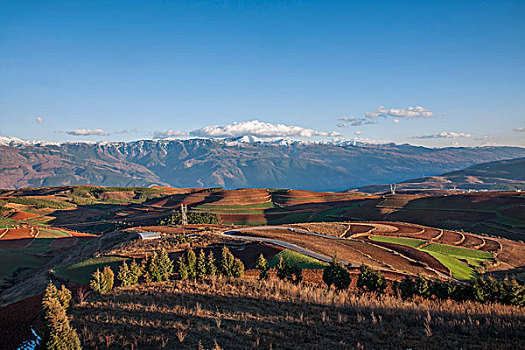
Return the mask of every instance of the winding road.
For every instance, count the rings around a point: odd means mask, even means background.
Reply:
[[[268,230],[277,230],[290,231],[303,234],[311,235],[334,240],[348,240],[348,238],[333,236],[291,227],[279,226],[261,226],[259,227],[254,227],[240,228],[221,232],[220,235],[232,237],[252,241],[259,241],[268,243],[283,247],[313,258],[329,263],[332,261],[332,257],[327,256],[307,249],[288,242],[270,238],[260,237],[256,237],[248,235],[242,235],[242,233],[247,231]],[[453,279],[453,278],[427,266],[428,269],[434,272],[443,278],[448,279]],[[348,267],[360,267],[360,264],[354,264],[344,260],[340,260],[342,264]],[[395,253],[409,260],[413,260],[397,252]],[[379,247],[385,249],[382,247],[378,246]]]

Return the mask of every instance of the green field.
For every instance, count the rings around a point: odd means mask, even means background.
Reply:
[[[370,236],[370,239],[374,241],[382,242],[391,243],[402,245],[414,248],[416,248],[427,242],[426,240],[415,239],[399,237],[383,236]]]
[[[60,266],[52,270],[59,277],[68,279],[76,283],[81,284],[89,283],[92,273],[98,269],[102,270],[108,264],[116,275],[122,262],[131,259],[114,256],[105,256],[103,257],[90,258],[79,262]]]
[[[299,265],[303,269],[324,269],[327,265],[327,264],[318,260],[304,255],[290,250],[284,250],[279,253],[271,260],[269,264],[271,268],[274,268],[282,255],[283,260],[287,260],[292,263]]]
[[[419,250],[427,252],[438,260],[450,270],[453,277],[459,280],[467,280],[477,277],[473,267],[481,266],[485,260],[493,260],[492,253],[471,249],[442,244],[432,243]],[[370,239],[374,241],[398,244],[414,248],[417,248],[428,241],[423,240],[399,237],[383,236],[371,236]]]
[[[428,253],[433,256],[437,259],[450,270],[453,277],[459,280],[469,280],[476,277],[474,270],[466,263],[457,259],[457,258],[453,257],[443,254],[437,252],[429,251]]]
[[[488,259],[492,259],[492,253],[488,252],[459,247],[446,245],[442,244],[432,243],[427,246],[421,249],[428,252],[435,252],[452,256],[459,258],[465,258]]]
[[[0,264],[0,277],[7,277],[11,276],[13,272],[20,268],[31,268],[39,266],[42,264],[42,259],[39,258],[32,255],[28,255],[24,250],[14,250],[10,251],[0,251],[0,261],[2,261],[2,264]]]

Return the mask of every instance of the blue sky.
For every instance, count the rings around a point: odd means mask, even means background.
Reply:
[[[206,2],[194,1],[0,1],[0,135],[51,141],[82,140],[132,140],[158,137],[237,136],[244,134],[322,140],[338,137],[383,140],[432,146],[506,144],[525,146],[525,1],[281,1]]]

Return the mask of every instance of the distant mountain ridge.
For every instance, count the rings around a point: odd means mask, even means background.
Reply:
[[[409,180],[404,181],[396,185],[398,190],[424,189],[447,189],[470,190],[485,190],[489,191],[508,190],[525,190],[525,158],[515,158],[478,164],[464,169],[447,173],[437,176],[426,177]],[[375,185],[358,188],[358,190],[369,193],[385,192],[390,190],[390,185]]]
[[[374,184],[399,182],[411,178],[444,173],[457,170],[483,162],[512,158],[525,157],[525,149],[518,147],[430,148],[407,145],[385,144],[375,145],[350,142],[332,143],[319,143],[285,140],[262,142],[251,138],[222,140],[209,139],[171,140],[147,140],[128,142],[98,142],[50,143],[3,138],[0,142],[0,188],[10,188],[88,184],[106,186],[140,186],[163,185],[177,187],[222,187],[229,189],[245,187],[266,188],[291,188],[323,191],[330,190],[334,191]]]

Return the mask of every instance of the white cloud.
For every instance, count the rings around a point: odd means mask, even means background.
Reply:
[[[357,131],[353,134],[358,135],[362,135],[362,132],[361,131]]]
[[[398,118],[394,119],[393,120],[394,123],[399,123],[400,121],[400,119],[396,119]]]
[[[410,106],[406,108],[399,109],[391,108],[393,109],[388,109],[383,106],[379,106],[375,111],[371,112],[366,112],[365,114],[367,118],[391,117],[398,118],[428,118],[436,116],[432,111],[428,110],[423,107],[419,106],[412,107]]]
[[[415,136],[412,138],[423,139],[430,139],[449,138],[455,139],[460,138],[477,138],[477,134],[465,133],[461,133],[451,132],[441,131],[443,132],[427,135]],[[487,140],[488,136],[483,136],[485,140],[486,138]]]
[[[367,120],[366,118],[350,117],[343,117],[338,119],[341,121],[350,123],[351,126],[360,126],[364,124]],[[347,125],[349,125],[345,123],[345,127]]]
[[[292,126],[281,124],[275,124],[253,120],[254,121],[240,122],[235,122],[232,124],[221,126],[214,125],[212,126],[206,126],[190,132],[190,136],[219,138],[226,137],[239,137],[249,135],[265,138],[276,137],[303,137],[308,138],[316,136],[339,136],[340,134],[336,132],[326,132],[305,128],[298,126]]]
[[[187,132],[177,131],[169,130],[167,131],[155,131],[153,137],[156,139],[160,139],[174,137],[178,137],[189,136],[189,133]]]
[[[37,123],[41,123],[45,120],[44,119],[40,117],[36,117],[35,119]]]
[[[514,131],[519,132],[525,132],[525,127],[519,127],[521,128],[517,128],[513,129]]]
[[[101,129],[73,129],[75,130],[66,131],[62,131],[58,130],[54,132],[59,133],[64,133],[69,135],[78,136],[106,136],[110,134]]]

